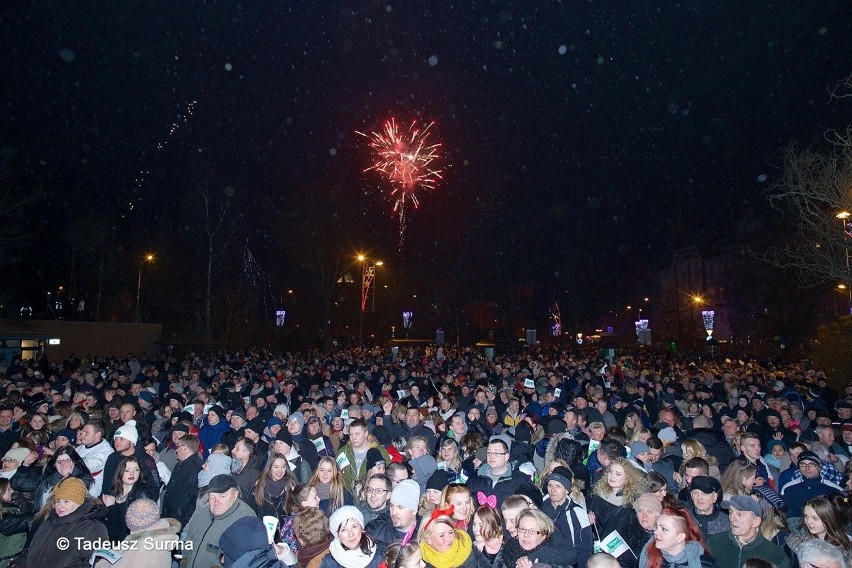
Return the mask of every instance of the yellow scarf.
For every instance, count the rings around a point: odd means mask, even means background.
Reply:
[[[466,532],[459,530],[455,530],[456,538],[452,546],[446,552],[439,552],[435,550],[428,544],[424,541],[420,543],[421,550],[424,561],[435,568],[460,568],[472,553],[472,542],[469,536]]]

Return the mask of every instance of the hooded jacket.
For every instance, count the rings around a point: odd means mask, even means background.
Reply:
[[[88,568],[92,550],[79,550],[77,542],[88,542],[109,539],[106,527],[101,521],[106,515],[106,509],[95,501],[87,500],[77,510],[61,518],[54,511],[41,523],[33,536],[29,549],[18,562],[28,568],[41,568],[45,567],[56,568]],[[60,538],[65,538],[69,544],[68,549],[62,550],[56,545]]]

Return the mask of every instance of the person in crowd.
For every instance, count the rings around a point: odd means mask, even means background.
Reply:
[[[576,551],[578,565],[585,565],[588,559],[592,555],[594,538],[591,527],[588,521],[588,514],[585,508],[573,499],[571,492],[573,484],[573,473],[568,467],[558,466],[544,479],[547,495],[543,502],[541,509],[553,522],[557,531],[572,544]]]
[[[413,536],[420,520],[418,515],[419,499],[420,495],[419,486],[414,480],[405,479],[399,482],[393,489],[391,494],[389,511],[378,515],[366,525],[367,532],[380,542],[387,544],[397,541],[403,541],[408,542]]]
[[[577,559],[576,549],[563,539],[557,540],[557,533],[552,521],[548,516],[538,509],[529,508],[524,510],[519,514],[517,524],[517,536],[508,539],[502,552],[504,566],[515,566],[519,568],[531,568],[536,564],[547,564],[553,566],[568,566],[574,564]]]
[[[471,534],[474,548],[479,552],[478,565],[482,568],[496,568],[502,565],[502,549],[504,541],[504,535],[503,520],[499,510],[483,505],[478,508],[474,513],[471,524]]]
[[[494,506],[499,506],[508,497],[516,493],[519,486],[523,484],[528,484],[530,480],[526,475],[516,469],[509,461],[511,442],[507,436],[501,435],[492,437],[489,441],[486,451],[486,462],[472,475],[468,485],[473,495],[480,501],[480,492],[485,500],[492,496],[496,502]]]
[[[252,441],[245,437],[240,437],[234,444],[232,451],[232,462],[231,469],[235,478],[240,488],[241,498],[243,501],[250,502],[254,493],[254,488],[260,474],[258,467],[258,459],[254,452],[255,450],[255,445]]]
[[[176,448],[178,459],[169,482],[165,489],[162,502],[162,510],[163,516],[176,519],[184,528],[195,512],[198,493],[198,478],[203,466],[203,461],[199,454],[199,441],[197,437],[192,435],[186,435],[179,439]]]
[[[805,451],[798,455],[797,466],[802,477],[789,481],[781,490],[781,494],[787,507],[787,515],[789,520],[800,517],[805,502],[814,497],[827,495],[835,492],[844,494],[844,488],[828,480],[821,477],[822,460],[812,451]]]
[[[728,514],[719,507],[719,503],[722,492],[722,486],[715,477],[699,475],[692,478],[689,486],[690,500],[686,508],[692,515],[705,540],[711,534],[726,532],[729,528]]]
[[[786,544],[795,555],[806,540],[819,539],[828,542],[838,548],[842,553],[848,566],[852,560],[852,545],[845,526],[843,525],[830,501],[824,497],[816,497],[807,501],[803,508],[801,530],[787,537]]]
[[[172,568],[172,552],[180,549],[178,544],[181,525],[174,519],[162,518],[157,503],[147,498],[141,498],[134,501],[128,506],[124,521],[129,531],[128,535],[124,540],[125,545],[121,547],[121,558],[113,564],[103,558],[97,561],[94,568],[133,568],[141,566],[148,568]]]
[[[311,473],[311,468],[307,461],[301,457],[294,444],[293,438],[289,431],[285,430],[280,430],[270,443],[273,451],[285,456],[288,462],[288,465],[295,483],[305,483],[310,479]]]
[[[329,546],[329,552],[320,563],[320,568],[377,568],[383,559],[386,546],[382,543],[375,540],[369,533],[365,531],[363,517],[357,507],[346,505],[336,509],[329,518],[329,531],[333,538]]]
[[[623,535],[633,511],[632,504],[646,489],[645,475],[624,458],[614,458],[605,468],[602,476],[593,488],[592,493],[588,501],[589,516],[592,523],[596,525],[599,536],[603,538],[614,530]]]
[[[220,539],[225,530],[244,517],[256,518],[256,513],[249,505],[239,499],[239,488],[235,479],[229,475],[218,475],[211,480],[208,486],[208,507],[197,507],[186,527],[182,539],[194,542],[192,550],[184,551],[182,566],[189,568],[208,568],[219,563]]]
[[[28,568],[81,568],[88,567],[92,552],[90,543],[97,541],[106,541],[108,537],[107,529],[102,520],[106,514],[104,507],[89,496],[87,487],[80,479],[67,475],[53,489],[50,497],[36,516],[36,520],[39,524],[32,537],[28,548],[15,563]]]
[[[440,460],[436,466],[447,473],[448,477],[448,483],[464,483],[467,479],[462,467],[462,461],[459,449],[458,441],[454,438],[445,438],[441,441],[438,453]]]
[[[281,542],[289,547],[291,551],[295,552],[299,549],[299,544],[294,532],[294,527],[295,519],[309,509],[319,509],[319,505],[320,501],[315,488],[307,484],[299,484],[294,487],[288,496],[286,507],[286,511],[287,515],[281,520],[279,530]]]
[[[260,475],[254,489],[253,499],[249,502],[257,512],[258,517],[273,516],[281,520],[287,515],[286,506],[289,493],[293,486],[293,480],[288,460],[283,454],[273,453],[269,458],[266,466]]]
[[[293,525],[293,531],[298,542],[298,549],[297,560],[298,568],[319,568],[323,560],[330,552],[330,547],[333,537],[330,531],[328,518],[318,508],[308,508],[295,518]]]
[[[382,514],[389,511],[389,503],[394,484],[386,474],[378,474],[370,477],[365,486],[365,499],[357,505],[363,516],[366,524],[369,524],[373,519]]]
[[[316,448],[318,458],[326,456],[331,457],[336,456],[336,452],[333,444],[330,438],[324,434],[321,417],[315,416],[311,416],[306,423],[306,432],[307,441],[313,444]]]
[[[13,497],[13,491],[9,479],[1,478],[0,483],[0,568],[6,568],[12,559],[18,556],[23,550],[27,540],[27,536],[33,516],[32,512],[25,512]]]
[[[641,552],[638,564],[639,568],[687,567],[696,568],[719,568],[719,564],[709,555],[706,544],[699,529],[695,524],[690,514],[683,509],[665,508],[658,517],[653,539],[649,540]]]
[[[725,471],[720,480],[723,491],[723,500],[727,501],[732,497],[736,495],[751,495],[756,482],[757,474],[757,467],[753,464],[746,463],[746,464],[736,461],[731,464]]]
[[[102,495],[102,500],[107,509],[107,516],[105,521],[110,539],[115,542],[123,540],[129,533],[129,528],[126,524],[125,519],[129,506],[138,499],[148,499],[149,497],[146,493],[146,480],[139,461],[135,455],[124,458],[119,464],[116,470],[115,477],[112,481],[110,493]]]
[[[745,431],[740,438],[739,445],[740,455],[738,459],[741,465],[750,464],[755,466],[756,470],[756,474],[755,485],[768,485],[775,490],[779,473],[778,470],[768,465],[763,458],[761,450],[761,444],[760,437],[756,432]]]
[[[687,504],[690,502],[690,491],[689,486],[693,478],[700,475],[710,476],[710,466],[706,459],[702,457],[692,457],[683,461],[680,472],[675,473],[675,480],[681,488],[677,496],[677,500],[682,503]],[[719,478],[718,474],[712,477]]]
[[[455,523],[451,516],[452,509],[435,509],[430,517],[424,519],[420,527],[417,538],[425,564],[435,568],[475,568],[477,564],[471,538],[465,530],[455,528]]]
[[[654,538],[657,520],[663,509],[662,505],[657,497],[649,493],[643,493],[633,504],[635,514],[631,516],[623,537],[626,544],[630,547],[631,553],[619,555],[619,559],[623,558],[622,562],[626,562],[635,567],[639,555],[649,541]]]
[[[451,516],[453,519],[455,528],[463,530],[467,530],[474,511],[472,496],[468,487],[460,484],[454,484],[445,486],[441,493],[441,497],[437,508],[444,510],[452,510]]]
[[[782,549],[768,541],[760,532],[761,518],[762,509],[756,499],[747,495],[736,495],[729,498],[729,514],[730,528],[727,532],[710,535],[707,540],[710,549],[722,568],[741,568],[742,563],[751,558],[760,558],[770,561],[778,568],[790,568],[790,561]]]
[[[58,482],[69,477],[80,479],[86,487],[90,488],[94,485],[94,481],[88,469],[73,447],[67,446],[56,451],[43,467],[29,464],[35,459],[35,453],[31,451],[11,481],[13,490],[30,496],[29,500],[33,504],[35,509],[42,509],[48,503],[51,492]]]
[[[311,476],[308,483],[317,490],[320,500],[320,509],[329,515],[341,506],[353,504],[353,498],[346,487],[344,477],[335,460],[329,457],[324,457],[319,460],[317,468]]]
[[[218,542],[218,548],[221,552],[222,558],[222,565],[227,568],[285,568],[285,564],[278,558],[276,547],[268,542],[266,529],[264,524],[259,518],[243,517],[236,520],[222,532]]]
[[[848,565],[845,561],[841,550],[829,543],[821,539],[810,539],[803,543],[800,547],[796,557],[800,566],[810,568],[846,568]]]
[[[103,470],[104,479],[103,494],[109,494],[113,490],[109,481],[114,479],[118,464],[126,457],[135,455],[139,461],[146,476],[146,495],[156,501],[159,497],[161,483],[154,460],[146,454],[139,442],[139,434],[137,430],[135,420],[130,419],[113,432],[113,443],[115,451],[108,457]]]
[[[423,559],[421,549],[417,543],[411,542],[404,545],[398,542],[388,545],[386,552],[385,561],[387,568],[427,568]]]
[[[152,437],[143,438],[141,442],[143,449],[147,455],[153,459],[156,465],[158,474],[160,478],[162,487],[163,486],[167,485],[171,476],[171,471],[166,464],[161,461],[157,449],[158,445],[156,439]]]
[[[337,453],[336,463],[342,475],[346,490],[351,495],[358,495],[358,482],[366,479],[367,471],[375,464],[367,464],[367,454],[370,449],[377,449],[386,463],[390,463],[390,458],[385,448],[370,438],[366,422],[361,419],[355,419],[349,426],[349,440]],[[335,459],[330,461],[335,464]]]
[[[2,456],[2,471],[0,471],[0,478],[8,480],[15,476],[20,467],[32,451],[26,447],[14,447],[16,448],[11,448]]]

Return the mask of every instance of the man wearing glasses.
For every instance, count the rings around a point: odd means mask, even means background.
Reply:
[[[362,503],[358,503],[358,509],[363,513],[365,525],[378,516],[385,512],[389,511],[389,502],[393,486],[391,479],[386,474],[375,474],[367,482],[367,487],[365,488],[366,500]]]
[[[185,435],[176,442],[175,449],[178,461],[174,468],[164,494],[162,506],[162,515],[167,518],[173,518],[179,521],[184,528],[195,511],[198,492],[198,475],[202,469],[204,462],[198,453],[199,441],[197,437],[192,435]]]
[[[824,496],[835,492],[840,493],[844,492],[841,487],[821,476],[822,461],[813,451],[803,451],[799,456],[797,464],[802,478],[792,480],[781,489],[781,494],[787,506],[787,515],[789,520],[801,517],[804,504],[810,499],[819,496]]]
[[[493,496],[496,503],[495,508],[500,507],[506,498],[516,493],[519,486],[530,481],[529,477],[512,467],[510,460],[511,441],[506,435],[496,435],[491,437],[486,450],[486,462],[474,474],[469,481],[471,492],[480,505],[486,502],[491,505],[489,497]]]

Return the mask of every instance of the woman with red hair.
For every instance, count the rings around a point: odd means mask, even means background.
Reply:
[[[673,508],[665,507],[659,517],[653,538],[646,544],[641,553],[638,564],[638,568],[719,568],[719,564],[709,555],[705,553],[707,547],[697,525],[687,510],[680,508]]]

